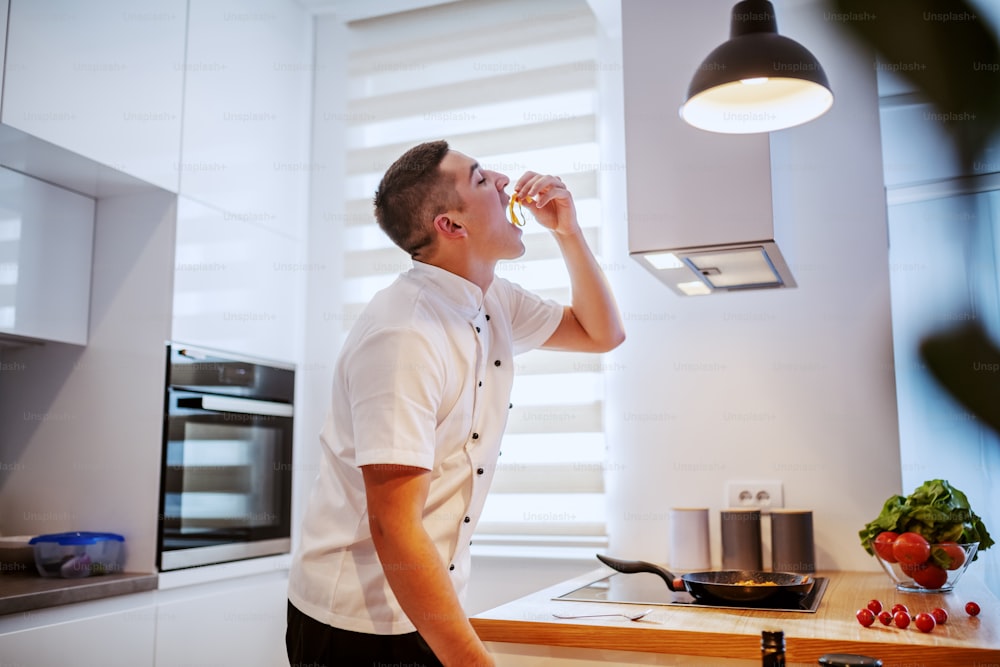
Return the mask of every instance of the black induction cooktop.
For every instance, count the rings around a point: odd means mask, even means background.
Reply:
[[[687,592],[672,592],[658,575],[650,573],[614,573],[552,599],[564,600],[626,604],[679,606],[816,613],[829,581],[824,577],[815,577],[813,587],[809,594],[800,598],[796,596],[774,597],[765,601],[749,603],[706,602],[697,600]]]

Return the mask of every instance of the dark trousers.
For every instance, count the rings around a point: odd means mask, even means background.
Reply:
[[[416,632],[399,635],[380,635],[354,632],[332,627],[316,620],[300,611],[289,602],[287,614],[286,647],[291,667],[386,667],[398,665],[409,667],[443,667],[421,636]]]

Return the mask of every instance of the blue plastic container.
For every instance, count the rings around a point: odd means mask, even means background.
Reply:
[[[124,559],[124,536],[115,533],[93,532],[67,532],[63,533],[42,535],[30,539],[29,545],[33,545],[35,564],[42,577],[78,578],[101,574],[122,572]]]

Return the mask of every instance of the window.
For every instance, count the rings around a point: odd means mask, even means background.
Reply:
[[[515,180],[527,169],[560,175],[574,194],[578,215],[592,249],[600,257],[599,151],[596,120],[597,22],[584,0],[496,0],[454,3],[349,23],[348,98],[345,275],[343,299],[347,309],[345,329],[374,293],[410,267],[410,259],[384,236],[371,217],[371,198],[386,167],[409,147],[421,141],[444,138],[455,148]],[[479,526],[476,548],[558,553],[585,546],[588,554],[606,542],[603,472],[605,453],[602,419],[603,379],[601,356],[536,350],[518,357],[512,409],[492,492]],[[563,303],[569,303],[569,278],[551,234],[530,222],[525,231],[526,256],[499,266],[497,274]]]

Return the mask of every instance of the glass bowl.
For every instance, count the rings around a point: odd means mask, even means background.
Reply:
[[[977,551],[979,542],[960,544],[931,544],[931,557],[926,563],[919,565],[907,565],[897,562],[891,562],[885,559],[876,551],[875,557],[900,591],[934,593],[951,591],[968,568]],[[961,559],[955,549],[959,550],[964,558],[961,563],[956,562]],[[941,565],[951,566],[950,570]]]

